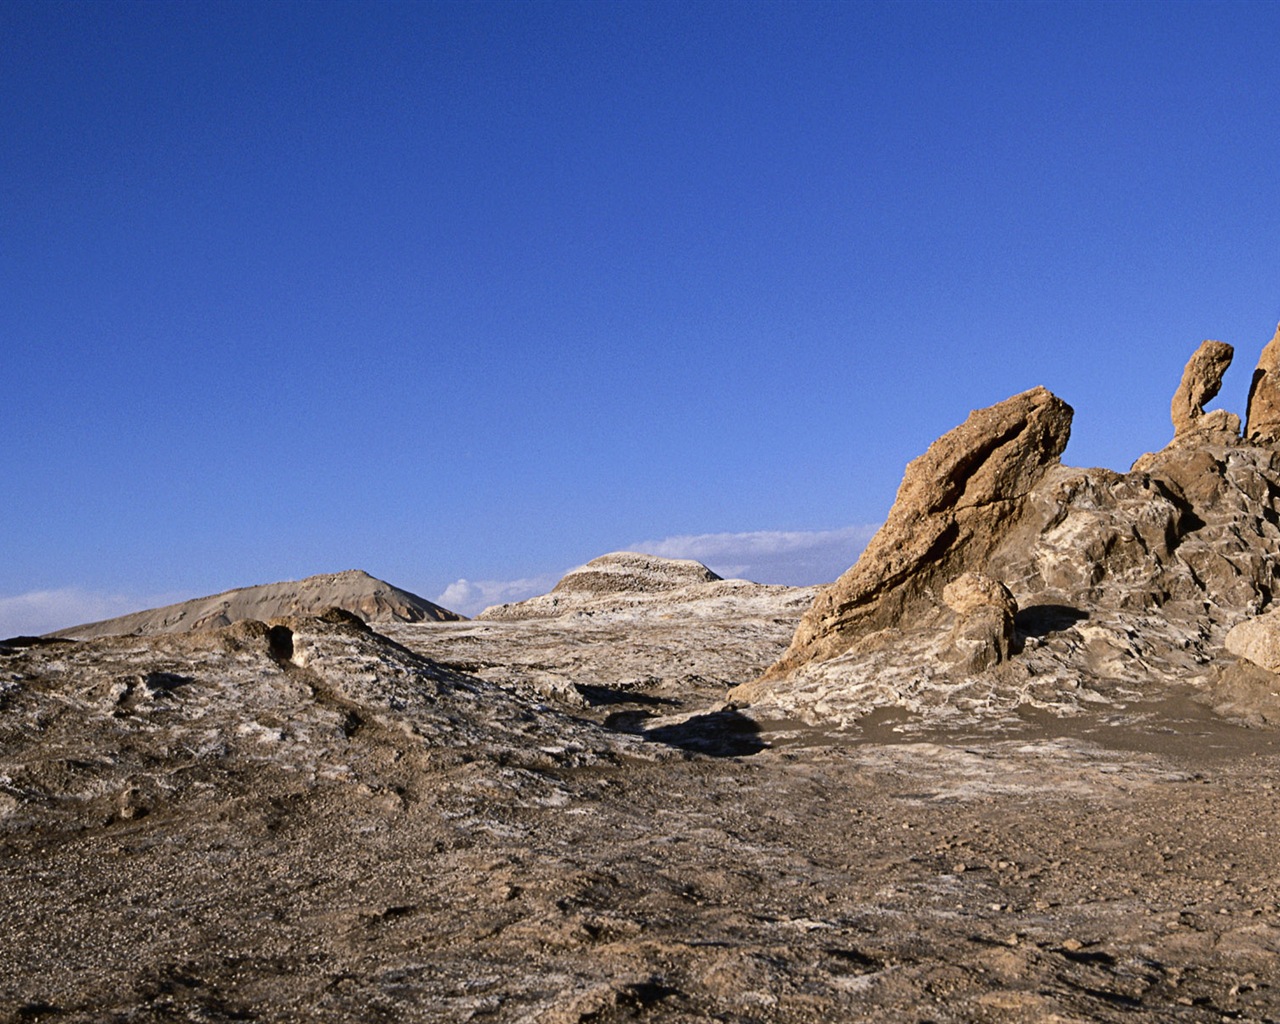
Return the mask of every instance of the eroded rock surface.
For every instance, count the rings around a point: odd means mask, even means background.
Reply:
[[[1205,340],[1185,366],[1181,382],[1171,401],[1171,415],[1177,439],[1204,432],[1226,432],[1233,436],[1238,435],[1240,430],[1239,417],[1224,410],[1206,413],[1203,407],[1219,393],[1223,376],[1231,364],[1234,353],[1233,347],[1220,341]]]
[[[956,623],[952,631],[951,643],[954,653],[953,663],[967,671],[979,671],[1007,660],[1014,635],[1014,620],[1018,605],[1011,592],[999,581],[982,573],[968,572],[947,584],[943,591],[943,600],[956,615]]]
[[[1141,458],[1129,473],[1066,467],[1045,456],[1054,448],[997,428],[1004,415],[973,416],[910,466],[886,526],[853,568],[816,600],[784,657],[760,679],[731,691],[731,699],[751,704],[748,714],[849,723],[878,707],[900,707],[927,720],[1000,720],[1032,707],[1073,715],[1083,706],[1154,698],[1180,687],[1234,714],[1270,722],[1280,709],[1265,678],[1239,669],[1225,639],[1230,628],[1268,608],[1276,591],[1280,533],[1280,460],[1274,447],[1243,443],[1232,428],[1207,427],[1202,403],[1217,392],[1230,347],[1207,342],[1190,361],[1173,408],[1182,428],[1169,447]],[[947,474],[934,468],[936,447],[953,450],[960,439],[976,456],[963,467],[969,478],[982,482],[1022,459],[1032,468],[1023,485],[997,492],[1017,497],[981,502],[965,521],[946,504],[922,515],[929,474],[945,482]],[[965,611],[966,602],[946,600],[967,573],[984,574],[1007,585],[1017,610],[1006,645],[1000,641],[1001,614]],[[1006,436],[1023,449],[1003,451],[992,442]],[[996,453],[1001,459],[989,469],[984,461]]]
[[[1244,620],[1232,628],[1226,635],[1225,646],[1228,651],[1271,673],[1280,673],[1280,610],[1274,610],[1265,614]]]
[[[69,1023],[286,1020],[296,1024],[762,1020],[786,1024],[912,1020],[1017,1022],[1063,1020],[1143,1024],[1280,1019],[1273,967],[1280,952],[1280,892],[1266,835],[1280,834],[1280,758],[1262,734],[1219,723],[1194,704],[1164,706],[1159,714],[1086,703],[1068,726],[1023,721],[996,734],[936,731],[911,737],[892,719],[853,733],[762,727],[712,701],[724,691],[697,676],[756,671],[780,651],[800,609],[743,613],[727,602],[616,607],[611,628],[589,615],[518,621],[394,624],[399,644],[341,616],[245,623],[213,632],[8,646],[0,658],[0,1021]],[[530,697],[519,676],[541,659],[580,685],[584,708]],[[459,668],[466,651],[477,673],[508,669],[499,686]],[[406,649],[421,643],[449,656],[439,659]]]
[[[373,577],[358,569],[313,576],[304,579],[242,588],[211,596],[56,631],[50,636],[81,639],[124,634],[155,635],[214,629],[247,620],[265,620],[286,615],[315,615],[330,607],[338,607],[372,623],[458,620],[462,617],[425,599]]]
[[[1280,440],[1280,324],[1275,335],[1263,349],[1257,366],[1252,377],[1248,399],[1245,434],[1249,441],[1259,444],[1273,444]]]
[[[1044,388],[1035,388],[991,407],[972,412],[966,422],[934,442],[924,454],[909,464],[890,515],[855,565],[821,594],[802,622],[787,653],[763,678],[779,680],[808,663],[828,660],[844,652],[860,638],[936,607],[943,585],[966,570],[982,568],[992,548],[1003,538],[1006,524],[1020,515],[1028,491],[1058,460],[1068,441],[1072,409]],[[749,700],[759,691],[749,688],[737,692],[736,698]]]

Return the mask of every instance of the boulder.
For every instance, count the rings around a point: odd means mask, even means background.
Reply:
[[[1252,443],[1269,445],[1280,441],[1280,324],[1275,335],[1263,349],[1251,382],[1246,413],[1245,438]]]
[[[1007,660],[1014,635],[1014,623],[1018,605],[1009,589],[1001,582],[984,573],[967,572],[945,586],[942,600],[957,614],[950,640],[952,664],[962,672],[978,672]]]
[[[1280,610],[1273,611],[1244,620],[1232,628],[1226,635],[1225,646],[1229,652],[1271,673],[1280,673]]]

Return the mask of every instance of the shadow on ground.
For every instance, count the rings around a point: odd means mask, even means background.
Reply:
[[[651,714],[645,711],[623,711],[612,714],[605,721],[606,727],[640,736],[647,742],[660,743],[715,757],[731,757],[748,756],[766,749],[768,745],[761,737],[759,724],[734,709],[696,715],[677,723],[646,729],[644,724]]]
[[[678,706],[680,702],[671,698],[666,698],[593,684],[575,683],[573,688],[593,707],[622,704],[632,704],[654,706]]]
[[[1074,607],[1058,604],[1045,604],[1026,607],[1018,611],[1015,616],[1015,631],[1023,636],[1043,637],[1051,633],[1068,629],[1076,623],[1089,617],[1087,612]]]

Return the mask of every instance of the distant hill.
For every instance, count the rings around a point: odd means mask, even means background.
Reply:
[[[287,581],[230,590],[223,593],[55,631],[47,636],[80,639],[122,634],[154,635],[213,629],[246,619],[266,620],[284,616],[315,614],[334,606],[347,610],[369,623],[388,622],[455,621],[464,617],[359,570],[349,570],[334,574],[315,575],[299,581]]]
[[[725,580],[701,563],[693,560],[667,558],[634,552],[614,552],[599,557],[567,573],[550,592],[521,602],[490,606],[475,618],[488,621],[551,618],[580,613],[594,615],[649,613],[670,616],[678,606],[688,615],[695,604],[707,611],[718,602],[730,602],[741,609],[750,606],[773,609],[779,600],[787,604],[796,601],[806,604],[812,599],[815,589],[764,585],[744,580]]]

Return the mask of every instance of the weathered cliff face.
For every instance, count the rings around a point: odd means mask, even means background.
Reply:
[[[1041,706],[1068,713],[1085,703],[1154,697],[1177,685],[1196,686],[1206,699],[1253,716],[1277,717],[1280,704],[1259,691],[1257,700],[1240,696],[1237,658],[1223,647],[1227,630],[1268,607],[1276,590],[1280,531],[1280,451],[1239,439],[1237,418],[1220,410],[1205,414],[1202,404],[1216,392],[1231,348],[1211,341],[1193,355],[1172,406],[1175,440],[1162,451],[1146,455],[1127,473],[1061,466],[1056,459],[1065,444],[1070,409],[1041,388],[974,414],[910,465],[889,520],[854,567],[817,598],[784,657],[758,680],[731,690],[730,699],[753,704],[754,714],[849,720],[886,705],[950,716]],[[1012,633],[1004,634],[1008,606],[994,587],[1007,586],[1014,607]]]

